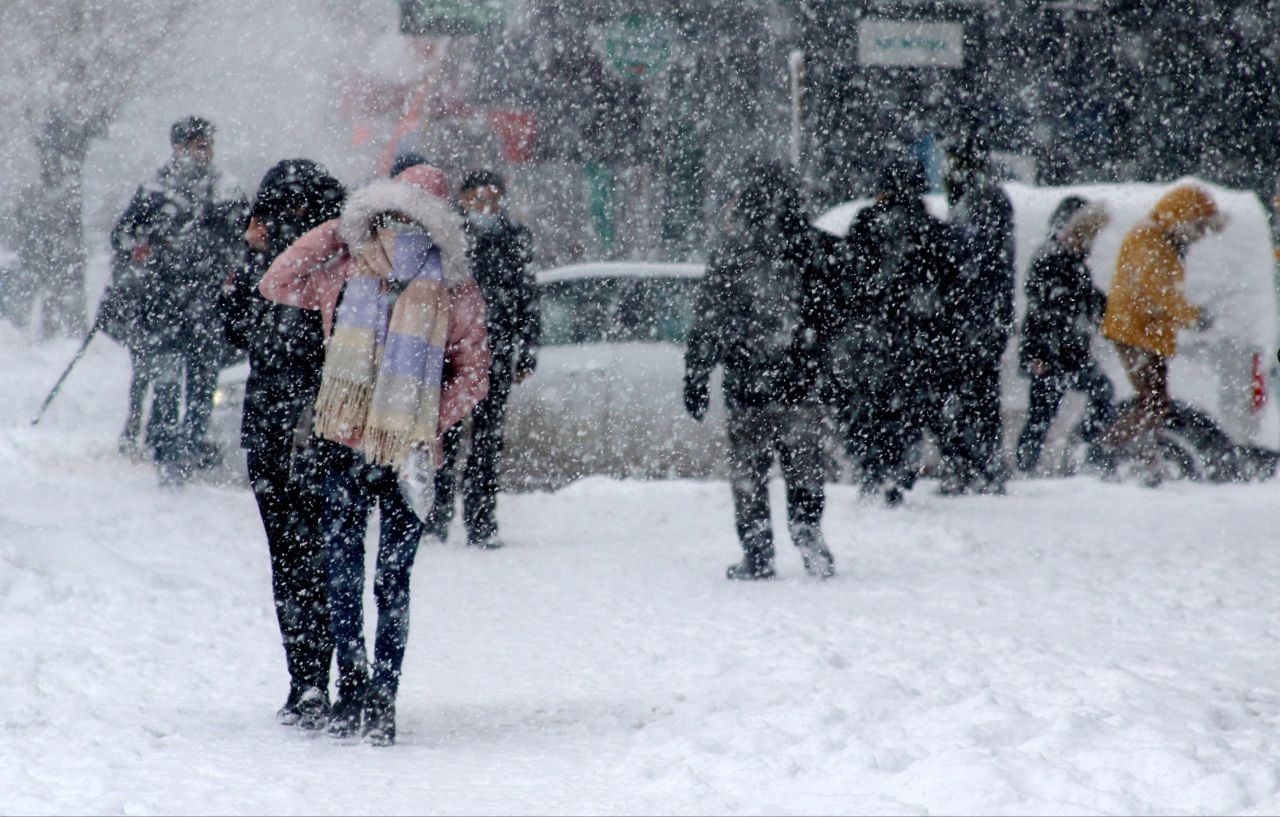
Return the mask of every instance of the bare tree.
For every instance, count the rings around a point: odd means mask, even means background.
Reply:
[[[32,296],[43,301],[43,335],[75,335],[84,331],[87,321],[82,181],[85,159],[94,140],[103,137],[122,107],[144,91],[150,58],[203,0],[42,0],[38,2],[0,2],[0,109],[18,113],[17,123],[33,147],[38,162],[20,199],[17,214],[26,280]]]

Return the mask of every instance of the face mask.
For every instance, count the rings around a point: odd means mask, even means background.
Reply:
[[[474,228],[484,231],[492,231],[498,228],[501,223],[501,215],[496,213],[470,212],[467,215],[467,220]]]

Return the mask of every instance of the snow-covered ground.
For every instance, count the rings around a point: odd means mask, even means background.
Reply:
[[[1008,497],[943,500],[926,483],[895,513],[860,500],[849,486],[832,487],[826,527],[842,573],[826,585],[805,580],[795,551],[780,548],[781,581],[751,587],[725,582],[722,567],[737,556],[724,483],[582,481],[557,493],[504,496],[500,512],[508,549],[478,553],[453,543],[422,548],[414,577],[413,627],[399,709],[402,742],[390,751],[342,744],[274,724],[287,684],[271,605],[267,556],[251,496],[243,486],[199,484],[176,493],[159,490],[151,467],[123,460],[114,450],[124,408],[128,361],[118,347],[98,340],[39,428],[28,421],[75,344],[33,345],[0,323],[0,751],[0,813],[1274,813],[1280,810],[1280,570],[1276,554],[1279,484],[1232,486],[1170,485],[1155,491],[1088,480],[1015,482]]]

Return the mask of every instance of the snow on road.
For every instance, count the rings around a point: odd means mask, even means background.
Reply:
[[[737,556],[727,487],[723,483],[582,481],[557,493],[505,496],[500,510],[507,550],[477,553],[454,543],[423,546],[414,575],[413,626],[400,701],[401,744],[389,751],[342,744],[274,724],[287,684],[271,605],[267,554],[251,496],[243,486],[198,484],[176,493],[159,490],[151,467],[122,459],[114,450],[126,400],[127,360],[110,342],[97,341],[44,422],[33,429],[28,420],[75,344],[34,345],[0,324],[0,623],[0,813],[1137,813],[1273,813],[1280,810],[1280,574],[1276,554],[1277,484],[1231,486],[1169,485],[1156,491],[1083,479],[1017,482],[1007,498],[942,499],[926,483],[896,512],[866,503],[848,486],[833,486],[825,525],[842,573],[826,585],[806,580],[794,550],[780,546],[781,581],[752,587],[726,583],[722,568]]]

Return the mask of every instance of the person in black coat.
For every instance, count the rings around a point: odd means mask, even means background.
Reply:
[[[1048,430],[1068,388],[1084,392],[1088,400],[1082,432],[1087,443],[1095,443],[1114,420],[1114,389],[1093,358],[1091,348],[1092,332],[1105,312],[1106,296],[1094,285],[1086,261],[1097,235],[1110,219],[1104,208],[1071,195],[1059,204],[1050,220],[1050,236],[1034,257],[1026,282],[1027,310],[1021,333],[1018,363],[1031,380],[1029,414],[1018,441],[1017,458],[1018,468],[1026,473],[1036,469]],[[1102,450],[1091,447],[1090,459],[1104,466]]]
[[[170,135],[173,156],[152,181],[140,187],[113,231],[111,240],[116,254],[141,269],[145,284],[136,288],[136,331],[142,339],[137,348],[146,348],[147,376],[154,380],[152,439],[163,482],[182,481],[192,467],[206,467],[216,462],[218,452],[205,441],[218,373],[229,357],[223,334],[224,317],[220,311],[220,288],[240,260],[248,202],[236,186],[213,167],[214,126],[205,119],[190,116],[173,124]],[[137,434],[132,405],[139,379],[131,389],[131,418],[125,434]],[[185,392],[185,410],[179,420],[179,398]]]
[[[513,385],[529,378],[536,368],[541,328],[536,286],[531,270],[531,231],[511,219],[505,206],[506,184],[499,174],[482,170],[465,174],[459,189],[459,204],[464,214],[472,271],[486,302],[486,320],[492,360],[487,397],[475,408],[470,425],[470,452],[463,471],[463,513],[468,545],[484,549],[500,549],[496,509],[506,406]],[[425,523],[426,534],[445,541],[454,514],[457,460],[463,439],[463,427],[461,423],[444,434],[444,458],[436,476],[436,501]]]
[[[1001,361],[1010,341],[1014,323],[1015,253],[1012,204],[991,173],[989,151],[981,137],[972,136],[951,147],[946,185],[951,214],[949,221],[956,253],[955,278],[943,286],[948,326],[942,334],[946,339],[945,389],[949,396],[943,419],[947,426],[941,445],[944,461],[943,493],[1003,493],[1007,477],[1002,454],[1003,433],[1000,398]]]
[[[247,256],[224,295],[227,340],[249,353],[250,373],[246,382],[240,441],[247,454],[248,473],[264,526],[271,557],[274,599],[290,677],[290,692],[277,717],[283,723],[318,729],[325,725],[329,708],[328,685],[333,642],[329,624],[326,569],[321,522],[323,505],[314,470],[318,448],[311,445],[310,416],[319,388],[324,358],[321,313],[268,302],[258,292],[258,282],[275,257],[308,230],[339,215],[346,194],[341,184],[316,162],[294,158],[274,164],[260,184],[246,232]]]
[[[801,208],[798,189],[787,170],[771,163],[754,169],[734,204],[731,222],[712,253],[696,299],[695,320],[687,340],[684,402],[693,419],[702,421],[709,406],[709,380],[714,367],[723,364],[735,518],[743,559],[726,570],[727,577],[738,581],[773,578],[774,547],[768,497],[768,474],[776,453],[786,485],[788,529],[810,575],[824,579],[834,574],[833,560],[819,528],[825,504],[822,440],[825,416],[821,380],[823,350],[818,298],[821,274],[813,235]]]
[[[886,166],[878,183],[875,203],[860,211],[848,233],[848,253],[852,261],[841,301],[845,328],[838,343],[841,410],[849,455],[861,466],[864,489],[883,489],[886,505],[901,504],[903,491],[913,486],[916,470],[908,461],[908,453],[928,428],[937,432],[937,364],[943,282],[954,278],[950,233],[943,223],[928,213],[922,198],[926,188],[924,169],[917,160],[901,158]]]

